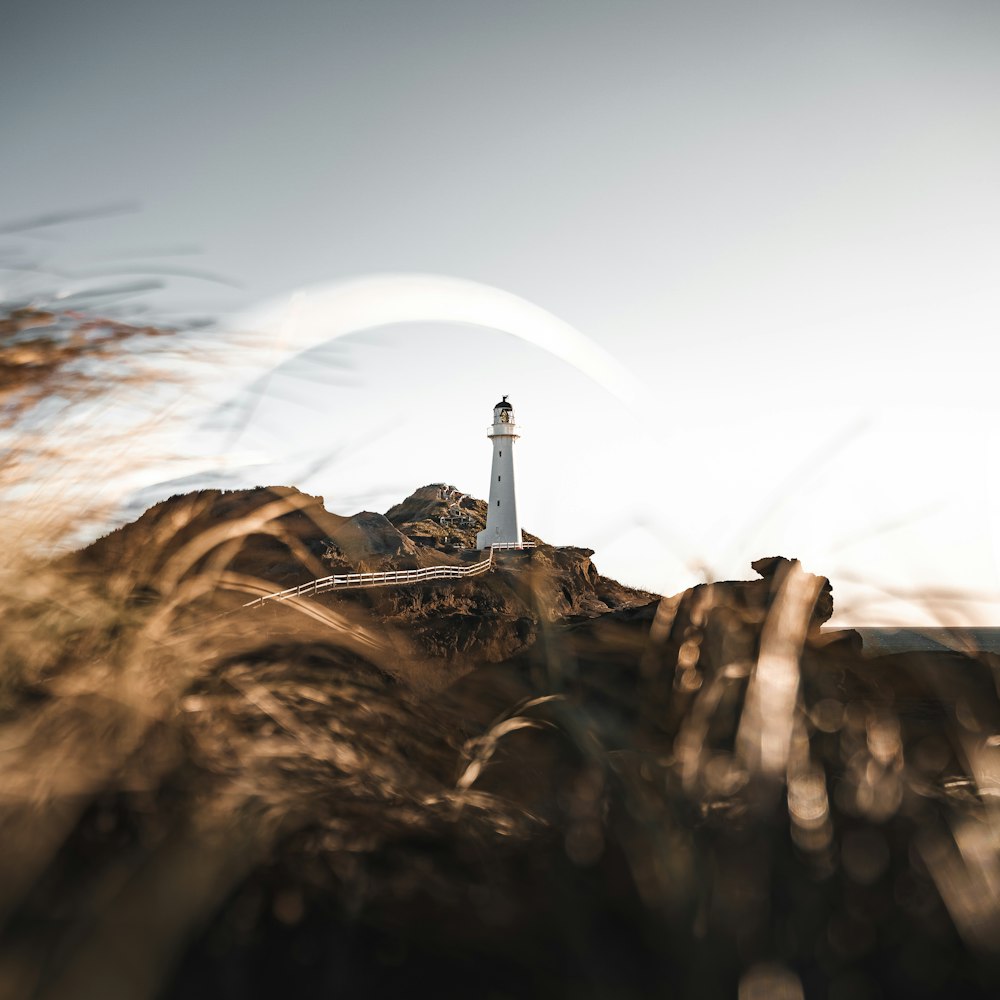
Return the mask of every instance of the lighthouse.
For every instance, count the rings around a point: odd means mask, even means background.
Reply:
[[[485,529],[477,534],[477,549],[485,549],[497,544],[521,547],[522,537],[517,511],[515,489],[513,451],[514,443],[519,437],[514,419],[513,408],[505,394],[501,401],[495,405],[493,424],[487,429],[487,437],[492,440],[493,452],[488,511]]]

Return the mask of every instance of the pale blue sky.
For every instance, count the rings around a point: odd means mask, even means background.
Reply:
[[[313,390],[299,379],[287,406],[276,396],[240,438],[239,449],[265,462],[339,448],[338,459],[305,482],[337,508],[380,507],[428,480],[485,493],[490,450],[482,435],[495,395],[509,391],[526,426],[520,479],[525,526],[548,538],[596,546],[600,568],[628,581],[674,591],[696,579],[692,561],[731,576],[755,556],[781,550],[828,574],[858,621],[906,620],[910,610],[850,581],[879,581],[891,590],[946,585],[998,600],[999,497],[993,477],[1000,209],[1000,4],[985,2],[697,3],[417,0],[288,3],[5,3],[0,38],[0,223],[51,211],[133,202],[140,211],[0,237],[6,260],[68,271],[169,266],[226,275],[241,288],[177,276],[141,299],[159,315],[231,315],[292,290],[385,271],[447,274],[504,289],[554,313],[621,359],[662,403],[660,423],[643,422],[576,372],[503,334],[463,328],[399,327],[341,342],[336,355],[352,365],[347,386],[312,364]],[[0,271],[6,295],[29,294],[39,281],[70,289],[70,279]],[[442,429],[433,439],[406,437],[413,405],[432,406]],[[386,424],[386,436],[346,447],[343,428]],[[995,604],[968,604],[955,614],[996,623]],[[307,434],[291,415],[303,405],[317,414]]]

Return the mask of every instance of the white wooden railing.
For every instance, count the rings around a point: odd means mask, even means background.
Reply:
[[[493,565],[494,550],[526,549],[536,547],[534,542],[519,543],[498,543],[491,546],[488,558],[470,566],[441,565],[411,570],[399,570],[336,575],[318,579],[278,592],[265,595],[247,603],[244,607],[260,606],[269,601],[280,601],[337,590],[410,584],[435,579],[462,578],[486,573]]]

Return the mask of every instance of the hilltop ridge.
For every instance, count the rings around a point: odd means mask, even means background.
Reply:
[[[220,589],[230,580],[258,581],[263,590],[278,591],[333,574],[409,569],[480,561],[485,553],[474,548],[475,536],[485,525],[486,503],[443,483],[423,485],[383,514],[364,510],[348,517],[328,512],[323,499],[283,485],[231,491],[204,490],[171,497],[82,551],[76,558],[80,567],[99,572],[106,566],[127,567],[136,594],[159,595],[163,578],[175,576],[179,554],[187,552],[186,575],[201,572],[215,556],[197,553],[198,537],[230,533],[233,539]],[[500,661],[532,646],[542,625],[597,617],[619,609],[647,606],[658,596],[628,587],[600,574],[587,547],[548,545],[535,535],[523,533],[536,548],[497,553],[492,571],[483,576],[374,589],[324,593],[312,599],[321,606],[352,610],[404,631],[422,654],[455,668]],[[268,607],[254,613],[266,622],[288,615],[288,608]],[[215,593],[206,598],[212,604],[235,605],[234,596]]]

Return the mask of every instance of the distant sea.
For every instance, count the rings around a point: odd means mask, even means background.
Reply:
[[[1000,627],[980,627],[958,628],[945,627],[927,628],[876,628],[862,627],[855,630],[862,635],[864,654],[873,656],[913,651],[940,651],[983,652],[1000,653]]]

